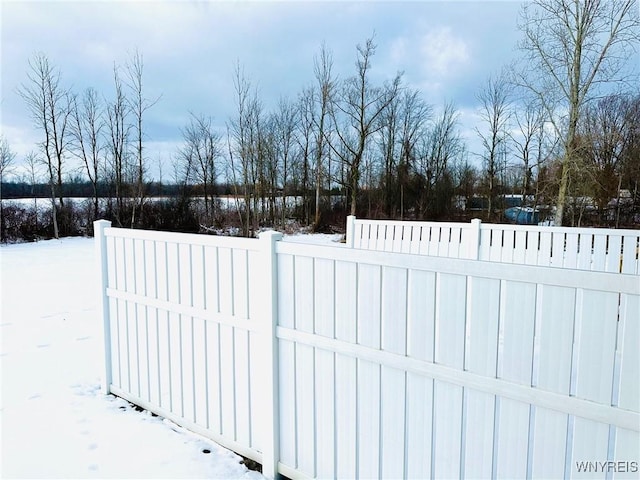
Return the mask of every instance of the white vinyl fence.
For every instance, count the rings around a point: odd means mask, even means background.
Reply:
[[[461,258],[530,265],[546,266],[640,275],[640,230],[531,226],[504,224],[487,224],[475,219],[468,223],[388,221],[382,220],[363,220],[350,215],[347,220],[347,245],[354,248],[381,251],[406,253],[453,258]]]
[[[101,267],[106,359],[105,389],[263,463],[263,473],[269,478],[281,473],[291,478],[637,478],[640,444],[640,281],[633,275],[403,254],[283,242],[279,233],[265,232],[257,240],[117,229],[102,221],[95,224],[97,252]]]

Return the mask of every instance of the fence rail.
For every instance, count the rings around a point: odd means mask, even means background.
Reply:
[[[278,233],[266,232],[254,240],[143,232],[110,228],[107,222],[96,222],[95,233],[102,278],[101,294],[105,324],[105,389],[213,439],[262,463],[265,476],[336,478],[542,478],[579,476],[575,462],[627,462],[630,471],[640,459],[640,392],[637,379],[640,372],[640,283],[635,275],[403,254],[282,242]]]
[[[461,258],[530,265],[546,266],[640,275],[640,230],[526,226],[505,224],[487,224],[475,219],[468,223],[422,222],[412,222],[365,220],[349,216],[347,222],[347,245],[353,248],[455,258]]]

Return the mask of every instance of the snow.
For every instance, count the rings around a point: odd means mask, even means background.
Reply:
[[[315,234],[298,233],[291,235],[286,235],[283,237],[283,241],[295,242],[300,243],[321,244],[335,246],[346,246],[345,244],[340,242],[345,235],[339,234]]]
[[[0,414],[0,478],[226,478],[258,479],[264,477],[240,464],[242,458],[205,438],[186,431],[168,421],[145,412],[138,412],[122,399],[102,394],[99,386],[102,373],[101,342],[101,322],[97,308],[97,273],[93,239],[72,238],[0,247],[0,383],[1,387]]]

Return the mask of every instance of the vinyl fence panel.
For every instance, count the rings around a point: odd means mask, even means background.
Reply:
[[[95,227],[105,331],[105,389],[263,463],[265,476],[328,478],[581,478],[580,465],[591,465],[591,474],[599,478],[632,476],[640,444],[640,392],[637,381],[640,367],[640,282],[635,274],[620,272],[620,254],[607,251],[597,257],[589,251],[589,266],[619,261],[616,272],[578,269],[587,264],[582,252],[603,244],[599,236],[506,229],[483,232],[478,222],[468,231],[447,225],[436,232],[410,225],[410,239],[446,241],[446,251],[467,259],[282,242],[276,233],[266,232],[257,240],[114,229],[99,221]],[[407,226],[354,224],[349,231],[391,231],[391,247],[406,250]],[[481,261],[483,248],[500,261]],[[617,240],[608,236],[605,248],[614,250]],[[534,258],[538,266],[512,263]],[[568,245],[577,255],[557,254]],[[476,255],[468,245],[478,240],[480,249]],[[621,248],[635,240],[622,236]]]

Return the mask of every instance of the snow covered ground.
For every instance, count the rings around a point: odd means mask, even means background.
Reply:
[[[248,470],[240,462],[242,458],[208,440],[188,432],[167,421],[133,409],[126,401],[101,394],[99,386],[102,373],[101,342],[101,325],[97,310],[96,274],[93,239],[76,238],[0,247],[0,381],[1,389],[0,412],[0,478],[233,478],[254,479],[263,478],[258,472]]]
[[[101,323],[97,309],[97,274],[93,239],[69,238],[35,243],[0,246],[0,429],[0,478],[239,478],[254,479],[263,478],[258,472],[246,470],[239,456],[202,437],[192,434],[169,422],[146,412],[138,412],[123,400],[102,394],[99,386],[102,373],[101,342],[102,338]],[[341,235],[299,235],[285,236],[288,241],[339,245]]]

